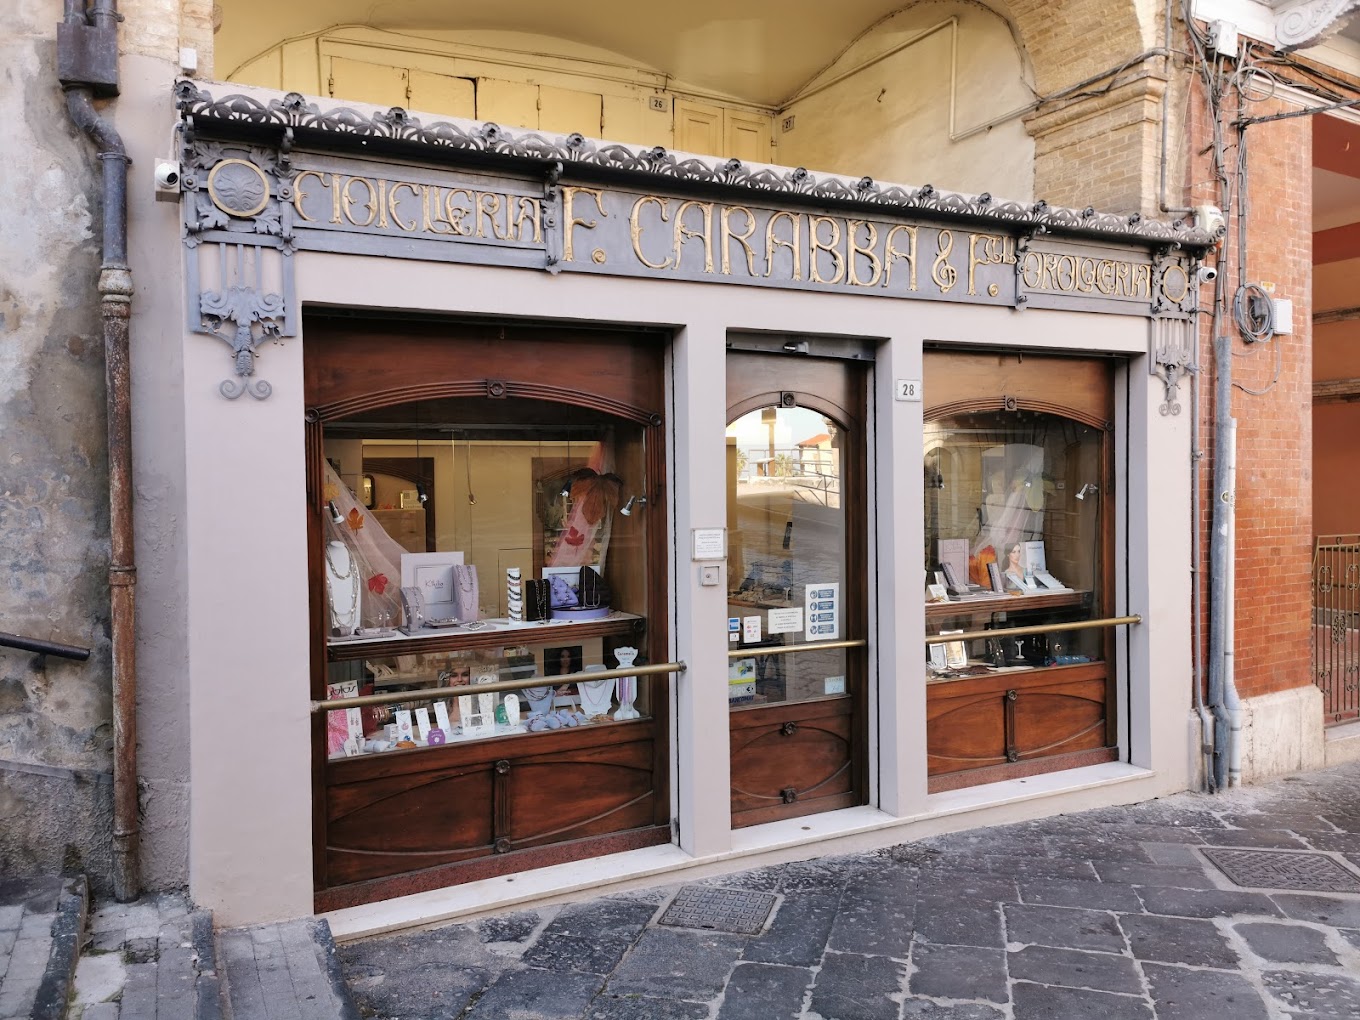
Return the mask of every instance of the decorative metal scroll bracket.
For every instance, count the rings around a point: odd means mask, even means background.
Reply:
[[[1346,15],[1356,10],[1360,5],[1356,0],[1296,0],[1285,4],[1275,4],[1275,29],[1277,42],[1283,51],[1289,52],[1305,46],[1315,45],[1341,29]]]
[[[218,392],[232,401],[247,393],[262,401],[272,394],[271,384],[255,375],[261,345],[298,334],[293,258],[293,191],[296,175],[289,158],[292,142],[292,128],[284,129],[278,148],[195,140],[192,122],[184,130],[183,237],[186,250],[187,330],[216,337],[230,347],[235,376],[219,383]]]
[[[1194,274],[1178,261],[1170,257],[1182,248],[1179,243],[1174,242],[1157,247],[1153,253],[1153,263],[1152,298],[1149,311],[1154,318],[1165,313],[1186,313],[1192,310],[1194,297],[1191,284]]]
[[[1164,386],[1164,400],[1159,406],[1159,412],[1164,416],[1178,416],[1182,410],[1179,400],[1179,386],[1182,379],[1195,371],[1193,364],[1193,319],[1153,318],[1149,323],[1151,335],[1149,369],[1151,374],[1161,380]]]

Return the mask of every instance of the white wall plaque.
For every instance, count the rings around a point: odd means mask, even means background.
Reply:
[[[725,559],[727,554],[726,545],[726,528],[697,528],[692,530],[692,561]]]

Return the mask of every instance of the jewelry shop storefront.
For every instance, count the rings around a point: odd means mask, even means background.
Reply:
[[[179,83],[190,606],[191,894],[257,919],[325,911],[342,937],[656,876],[903,842],[937,832],[1155,796],[1186,787],[1189,692],[1189,430],[1181,383],[1193,351],[1196,259],[1210,239],[1185,227],[649,150],[364,108],[321,107],[301,96]]]

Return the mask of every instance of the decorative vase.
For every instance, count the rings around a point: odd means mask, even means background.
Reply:
[[[637,678],[633,676],[619,678],[617,684],[617,695],[620,705],[612,717],[617,721],[629,720],[640,718],[640,714],[633,706],[637,693]],[[614,655],[620,669],[631,667],[639,653],[639,649],[632,647],[621,647],[614,650]]]

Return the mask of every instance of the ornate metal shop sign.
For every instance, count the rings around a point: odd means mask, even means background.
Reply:
[[[191,330],[217,335],[232,346],[238,378],[221,384],[224,396],[268,396],[269,384],[253,378],[256,348],[267,339],[295,335],[298,326],[291,257],[299,249],[525,268],[1009,306],[1070,309],[1183,319],[1194,309],[1193,264],[1180,247],[1202,247],[1213,239],[1183,226],[992,200],[836,177],[672,156],[662,150],[596,145],[575,134],[556,144],[534,134],[513,135],[493,125],[435,124],[425,127],[397,108],[369,119],[350,109],[321,113],[294,94],[266,104],[239,95],[217,102],[188,82],[177,89],[185,124],[182,184]],[[298,133],[314,146],[384,140],[433,157],[460,153],[477,167],[451,167],[292,150]],[[626,184],[592,182],[587,172],[628,171]],[[220,135],[212,141],[199,137],[208,124]]]

